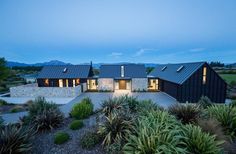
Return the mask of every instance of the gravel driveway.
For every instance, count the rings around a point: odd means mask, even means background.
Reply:
[[[130,96],[133,96],[140,100],[151,100],[155,103],[166,108],[171,105],[178,102],[176,100],[165,93],[163,92],[137,92],[135,93],[127,91],[121,90],[123,91],[117,91],[113,93],[109,93],[105,92],[101,93],[102,92],[91,92],[83,93],[82,95],[78,96],[74,99],[68,103],[60,107],[60,108],[64,113],[67,116],[74,104],[80,102],[83,98],[88,97],[91,99],[94,105],[95,110],[100,108],[102,102],[107,99],[113,97],[118,97],[127,94]]]
[[[177,101],[176,100],[165,93],[163,92],[138,92],[134,93],[129,91],[124,90],[120,90],[113,93],[114,92],[89,92],[83,93],[70,101],[67,104],[60,106],[61,111],[67,116],[68,116],[70,111],[74,104],[80,102],[83,98],[88,97],[91,99],[94,104],[94,106],[95,110],[99,108],[100,108],[102,102],[107,99],[112,97],[116,97],[121,96],[127,94],[130,96],[132,96],[136,97],[140,100],[146,100],[150,99],[154,102],[166,108],[172,104],[177,103]],[[20,116],[21,117],[28,114],[26,113],[28,112],[18,112],[20,113],[15,113],[5,114],[1,115],[5,122],[6,123],[14,123],[18,121]]]

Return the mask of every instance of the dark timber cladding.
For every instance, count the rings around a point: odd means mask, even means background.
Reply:
[[[88,78],[92,76],[93,76],[92,67],[91,65],[63,65],[59,66],[44,66],[37,78],[38,86],[41,87],[71,87],[79,85],[81,83],[86,83]]]
[[[173,64],[169,64],[157,66],[153,72],[150,75],[159,79],[159,89],[165,92],[175,98],[180,102],[197,102],[201,96],[206,96],[210,98],[212,102],[219,103],[223,103],[225,102],[227,86],[226,82],[222,78],[205,62],[200,62],[196,63],[191,63]],[[166,68],[162,70],[165,66]]]

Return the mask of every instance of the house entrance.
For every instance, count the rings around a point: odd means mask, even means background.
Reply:
[[[124,90],[127,89],[126,84],[126,80],[119,80],[119,88],[120,90]]]

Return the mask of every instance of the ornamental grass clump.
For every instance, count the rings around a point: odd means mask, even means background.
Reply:
[[[88,98],[84,98],[81,102],[74,105],[70,113],[73,118],[79,119],[83,119],[87,118],[93,113],[93,109],[94,107],[90,98],[86,97]]]
[[[113,113],[106,116],[105,117],[105,121],[99,125],[98,134],[101,134],[99,135],[104,136],[104,139],[102,143],[104,146],[108,146],[116,142],[121,142],[125,140],[133,126],[133,124],[131,118],[127,118],[126,116],[122,116],[121,113]]]
[[[29,124],[33,124],[38,131],[43,131],[52,129],[58,127],[62,124],[64,119],[64,115],[60,110],[57,105],[51,102],[47,102],[44,97],[40,97],[36,99],[35,100],[29,107],[29,116],[25,117],[23,120],[23,122],[25,122]]]
[[[223,141],[217,141],[215,135],[211,135],[208,133],[203,132],[201,128],[199,126],[195,126],[191,124],[189,124],[183,127],[184,132],[183,130],[182,134],[184,137],[184,142],[185,142],[188,153],[201,154],[219,154],[223,152],[221,148],[221,145],[225,142]]]
[[[80,143],[83,149],[90,149],[92,148],[100,142],[100,137],[96,132],[90,131],[88,132],[86,132],[82,137],[80,141]]]
[[[14,125],[10,124],[12,125],[7,125],[1,128],[0,129],[0,153],[2,154],[27,153],[32,149],[32,143],[31,141],[35,133],[36,133],[34,128],[33,127],[25,126],[18,126]]]
[[[109,98],[109,99],[104,101],[101,105],[102,109],[102,112],[106,115],[104,116],[108,116],[110,114],[120,112],[118,111],[128,109],[127,97],[126,96],[123,96],[119,97]],[[131,106],[131,103],[130,104]]]
[[[190,104],[176,104],[171,106],[170,106],[168,110],[170,114],[174,115],[174,116],[184,124],[195,123],[199,117],[201,112],[201,111],[198,105]]]
[[[206,108],[214,104],[212,102],[207,96],[203,96],[199,99],[198,103],[200,106],[201,107],[205,109]]]
[[[123,152],[128,154],[129,153],[146,153],[150,154],[159,153],[186,153],[186,149],[184,148],[185,144],[183,141],[184,141],[184,137],[180,135],[182,133],[181,124],[176,120],[174,116],[169,115],[167,112],[158,110],[154,111],[152,110],[144,116],[139,117],[135,126],[131,133],[127,138],[127,142],[123,148]]]
[[[225,134],[229,135],[233,140],[236,136],[236,108],[232,107],[233,106],[221,105],[214,105],[207,108],[207,112],[210,117],[214,118],[218,121],[220,122],[221,126],[223,126],[225,133]]]

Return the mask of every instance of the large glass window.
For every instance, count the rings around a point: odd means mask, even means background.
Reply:
[[[63,80],[61,79],[59,79],[59,87],[63,87]]]
[[[206,84],[207,78],[207,68],[205,66],[203,69],[203,84]]]

